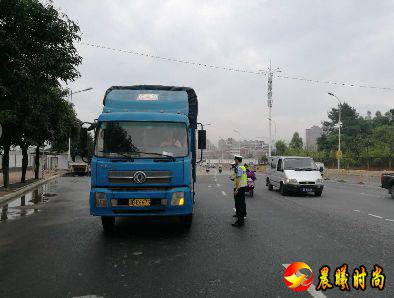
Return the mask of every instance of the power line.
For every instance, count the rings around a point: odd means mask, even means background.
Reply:
[[[258,75],[262,75],[266,76],[268,74],[264,71],[255,71],[246,69],[242,69],[233,67],[219,66],[211,64],[202,63],[196,62],[189,60],[184,60],[175,58],[153,55],[148,53],[137,51],[114,48],[102,45],[79,41],[80,44],[85,45],[96,48],[108,50],[120,53],[125,53],[159,60],[172,62],[191,65],[204,68],[211,69],[215,69],[232,72],[246,73],[251,74]],[[309,83],[324,84],[334,85],[339,86],[346,87],[361,88],[383,90],[390,91],[394,91],[394,87],[381,87],[372,85],[340,82],[325,80],[310,79],[301,77],[282,75],[276,74],[273,76],[284,79],[301,81]]]
[[[265,73],[260,71],[254,71],[243,69],[213,65],[209,64],[195,62],[190,60],[182,60],[178,59],[154,55],[147,53],[136,51],[119,49],[90,43],[82,42],[78,42],[81,44],[97,48],[109,50],[117,52],[133,54],[133,55],[142,56],[155,59],[168,61],[173,62],[186,64],[193,65],[198,67],[202,67],[214,69],[218,69],[226,71],[235,72],[246,73],[260,75],[265,75]]]

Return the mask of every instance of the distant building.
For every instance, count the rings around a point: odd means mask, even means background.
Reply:
[[[308,129],[306,129],[306,143],[305,145],[307,150],[316,151],[317,151],[318,148],[317,143],[317,139],[321,137],[323,132],[322,128],[318,126],[315,125]]]
[[[241,154],[245,158],[259,158],[263,155],[268,151],[268,145],[264,141],[258,140],[247,140],[237,141],[231,137],[226,139],[220,139],[218,143],[218,148],[219,156],[222,156],[224,158],[233,158],[233,156],[237,154]]]

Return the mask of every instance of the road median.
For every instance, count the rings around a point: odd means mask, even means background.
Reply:
[[[22,186],[18,188],[12,189],[10,192],[6,193],[0,194],[0,204],[3,204],[15,198],[16,197],[20,196],[38,187],[64,175],[65,173],[63,172],[61,173],[56,173],[48,177],[40,179]]]

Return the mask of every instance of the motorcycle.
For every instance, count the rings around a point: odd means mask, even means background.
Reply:
[[[249,193],[250,197],[253,197],[254,193],[255,183],[251,178],[248,178],[247,181],[247,187],[246,191]]]

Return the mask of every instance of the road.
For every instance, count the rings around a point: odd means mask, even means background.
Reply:
[[[255,197],[247,199],[248,214],[245,227],[239,228],[231,227],[233,202],[230,183],[226,174],[218,175],[200,175],[196,186],[197,201],[193,226],[189,232],[179,229],[171,223],[151,223],[119,220],[114,234],[110,237],[103,234],[100,220],[89,215],[88,201],[89,177],[62,177],[48,189],[54,196],[47,196],[48,202],[30,206],[24,216],[20,216],[20,209],[9,207],[8,213],[3,210],[3,220],[9,212],[9,218],[0,222],[0,297],[76,297],[90,295],[101,297],[213,296],[218,297],[313,297],[321,297],[310,288],[311,292],[293,293],[283,283],[284,265],[297,261],[306,262],[314,272],[314,286],[318,284],[319,267],[329,265],[331,269],[330,280],[334,284],[334,270],[344,263],[348,264],[351,275],[354,268],[364,264],[368,272],[366,292],[361,292],[351,288],[351,292],[343,293],[336,287],[323,293],[327,297],[394,297],[394,202],[385,191],[375,187],[328,182],[321,198],[310,196],[292,196],[282,197],[277,191],[269,192],[263,183],[264,177],[259,176]],[[369,281],[371,270],[374,264],[382,265],[387,282],[383,291],[371,288]]]

